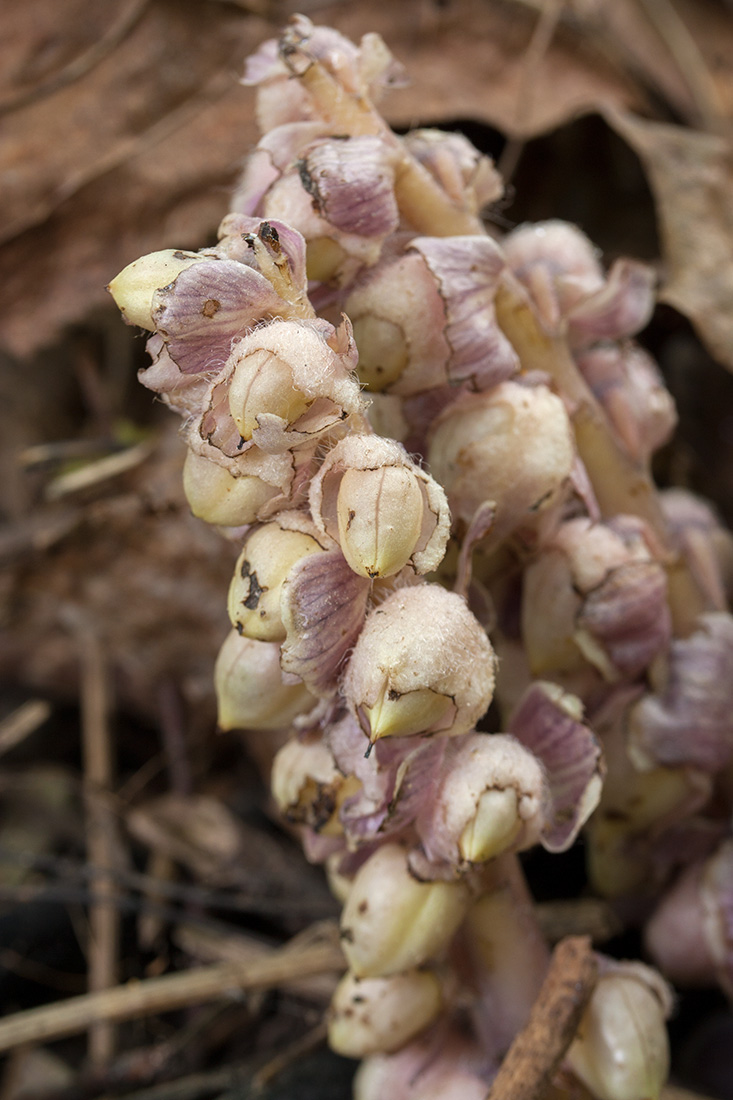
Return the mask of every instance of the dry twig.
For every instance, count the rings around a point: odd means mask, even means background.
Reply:
[[[568,937],[555,948],[547,975],[526,1025],[514,1040],[495,1079],[488,1100],[540,1100],[549,1086],[554,1073],[576,1032],[581,1015],[595,985],[597,963],[588,937]]]
[[[81,658],[81,716],[85,785],[87,857],[91,864],[102,871],[111,871],[114,867],[119,846],[116,836],[116,822],[109,804],[108,795],[113,779],[113,760],[109,726],[109,691],[107,667],[98,637],[90,626],[81,619],[76,626]],[[106,902],[117,892],[112,877],[102,874],[98,884],[99,900],[94,902],[89,912],[89,989],[93,993],[109,988],[117,983],[120,927],[120,910]],[[100,1019],[89,1027],[89,1051],[92,1064],[102,1064],[113,1056],[115,1045],[115,1031],[109,1024]]]
[[[72,998],[60,1003],[24,1011],[0,1020],[0,1053],[23,1044],[47,1042],[83,1031],[96,1021],[117,1022],[172,1011],[250,990],[275,987],[299,977],[343,969],[344,961],[340,949],[333,944],[316,943],[297,949],[287,945],[269,957],[239,965],[231,963],[202,967],[153,979],[131,982],[113,989]]]
[[[51,706],[45,700],[35,699],[23,704],[0,722],[0,755],[4,754],[22,741],[31,734],[48,719],[51,713]]]

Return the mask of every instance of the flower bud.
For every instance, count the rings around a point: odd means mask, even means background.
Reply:
[[[337,540],[348,563],[357,574],[371,578],[393,575],[409,564],[418,574],[434,569],[443,557],[450,530],[450,517],[444,492],[437,482],[412,461],[399,443],[376,436],[352,435],[341,440],[328,453],[310,488],[311,513],[319,530]]]
[[[463,395],[436,420],[429,452],[429,466],[446,490],[453,514],[469,523],[478,507],[488,501],[493,501],[496,509],[490,537],[493,546],[524,524],[534,523],[537,514],[558,500],[571,472],[575,458],[572,428],[562,400],[543,385],[530,387],[507,381],[484,393]]]
[[[583,1014],[576,1038],[567,1052],[567,1061],[572,1070],[599,1100],[656,1100],[667,1078],[669,1067],[669,1050],[665,1019],[671,1010],[671,994],[659,974],[639,963],[622,963],[614,965],[600,977]]]
[[[481,794],[476,805],[474,814],[466,824],[459,838],[458,845],[461,858],[467,862],[484,862],[509,848],[521,831],[522,821],[518,811],[516,791],[506,789],[502,790],[491,788]]]
[[[338,851],[327,857],[324,865],[328,886],[335,899],[343,906],[347,900],[353,881],[353,877],[343,873],[340,868],[343,857],[343,851]]]
[[[224,439],[228,421],[236,430],[236,448],[252,440],[261,450],[275,454],[312,440],[341,423],[350,415],[362,412],[364,405],[357,382],[351,373],[357,355],[347,320],[338,331],[324,321],[274,321],[257,329],[236,345],[223,372],[212,389],[210,402],[201,424],[202,434],[211,439],[214,431]]]
[[[677,422],[675,404],[653,359],[639,346],[624,344],[597,344],[577,356],[578,368],[606,413],[618,438],[632,458],[641,463],[648,461],[656,450],[670,439]]]
[[[293,15],[280,40],[268,39],[248,58],[242,83],[258,86],[256,115],[259,127],[265,132],[282,123],[301,118],[313,118],[316,106],[298,80],[293,79],[293,65],[300,66],[305,59],[318,62],[336,79],[344,92],[357,93],[376,102],[388,88],[402,86],[406,80],[403,66],[394,59],[381,37],[374,33],[364,34],[358,46],[333,28],[314,25],[305,15]]]
[[[390,1053],[399,1049],[432,1022],[441,1009],[441,987],[435,975],[428,971],[411,970],[391,977],[359,978],[348,972],[339,984],[332,999],[328,1023],[328,1039],[332,1050],[346,1057],[357,1058],[380,1052]]]
[[[692,818],[711,798],[712,776],[690,767],[658,767],[645,771],[638,771],[630,758],[628,720],[639,689],[628,689],[619,693],[605,715],[597,715],[594,725],[602,742],[607,768],[600,804],[586,825],[585,839],[589,877],[595,891],[607,897],[621,896],[654,884],[665,871],[658,862],[653,841],[672,827]]]
[[[156,326],[152,314],[155,292],[172,284],[181,272],[195,263],[205,259],[204,255],[173,249],[166,249],[149,254],[134,261],[123,269],[109,284],[107,288],[128,324],[154,331]]]
[[[509,719],[509,728],[514,736],[539,762],[543,770],[549,796],[543,808],[543,821],[540,842],[550,853],[569,850],[580,831],[597,807],[601,796],[605,765],[601,744],[591,729],[583,723],[583,705],[578,697],[564,691],[555,683],[534,681],[527,689]]]
[[[218,710],[218,724],[222,730],[247,729],[275,730],[287,728],[296,716],[312,708],[316,701],[303,684],[290,685],[283,682],[280,664],[280,652],[278,644],[248,639],[231,630],[218,655],[214,673]]]
[[[263,481],[255,475],[234,476],[220,465],[189,450],[186,456],[183,473],[183,485],[185,494],[193,515],[211,524],[236,527],[255,522],[261,508],[280,493],[278,488]]]
[[[478,993],[479,1005],[475,1017],[479,1039],[487,1052],[503,1053],[526,1022],[542,983],[549,959],[548,946],[537,924],[531,899],[517,861],[509,860],[498,864],[499,885],[480,897],[470,906],[458,940],[464,953],[462,967],[464,975]],[[514,881],[503,878],[507,870]]]
[[[421,535],[423,515],[423,496],[418,477],[405,467],[389,466],[379,469],[364,470],[352,469],[346,470],[339,486],[337,505],[339,540],[344,556],[354,571],[370,578],[390,576],[400,571],[409,561]]]
[[[452,938],[461,921],[469,901],[468,889],[460,883],[419,882],[409,873],[406,850],[394,844],[387,844],[377,850],[358,871],[346,902],[341,919],[342,945],[352,971],[357,977],[376,977],[393,975],[418,966],[442,952]]]
[[[708,865],[698,862],[686,868],[660,901],[645,928],[645,946],[652,960],[668,979],[681,986],[712,986],[717,978],[715,948],[722,945],[721,961],[728,962],[729,953],[727,944],[715,943],[717,930],[725,928],[725,922],[716,911],[718,901],[706,888]],[[727,847],[728,876],[725,894],[730,892],[731,845],[729,841]],[[730,975],[726,976],[730,988]]]
[[[403,143],[409,150],[433,175],[453,202],[466,204],[473,212],[478,213],[487,205],[500,199],[504,190],[502,178],[489,157],[482,155],[463,134],[435,129],[410,130],[403,138]]]
[[[668,978],[683,985],[706,986],[717,982],[728,997],[733,996],[733,957],[731,953],[730,914],[733,909],[733,840],[725,838],[707,858],[686,868],[662,900],[651,918],[646,931],[646,944],[654,960]]]
[[[713,612],[699,616],[697,630],[687,638],[675,639],[671,644],[668,663],[660,690],[641,699],[631,714],[629,752],[637,768],[646,769],[659,764],[671,767],[692,766],[714,773],[727,766],[733,757],[733,617],[725,612]]]
[[[268,181],[267,166],[253,165],[246,181],[247,193],[240,193],[237,202],[248,209],[256,208],[268,218],[282,219],[298,230],[308,243],[308,276],[328,281],[348,282],[361,267],[374,265],[379,258],[383,242],[398,228],[400,219],[395,192],[395,172],[402,159],[394,138],[384,134],[346,134],[337,137],[313,133],[313,124],[301,123],[296,126],[284,126],[264,138],[259,148],[268,150],[278,172],[277,177]],[[286,158],[285,149],[275,147],[275,138],[285,130],[283,147],[290,145],[291,156]]]
[[[733,534],[727,530],[711,505],[688,491],[677,488],[663,490],[659,495],[667,526],[670,544],[685,562],[706,598],[710,610],[726,610],[728,593],[733,593]]]
[[[397,590],[369,613],[343,679],[342,693],[373,744],[380,737],[405,736],[421,733],[440,733],[453,736],[468,732],[486,710],[494,693],[495,657],[486,634],[461,597],[435,585],[419,585]]]
[[[228,595],[228,612],[231,623],[242,634],[265,641],[284,641],[287,631],[282,621],[280,603],[283,582],[295,564],[306,556],[321,551],[322,547],[314,537],[301,530],[291,530],[284,527],[284,514],[277,520],[259,527],[248,536],[236,565]]]

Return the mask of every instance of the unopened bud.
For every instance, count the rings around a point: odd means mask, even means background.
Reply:
[[[394,844],[387,844],[377,850],[357,873],[342,914],[341,929],[343,950],[355,975],[362,977],[390,976],[418,966],[442,952],[454,935],[468,906],[469,896],[467,888],[461,883],[419,882],[409,873],[406,850]]]
[[[200,254],[171,249],[166,249],[149,254],[134,261],[126,267],[107,286],[127,324],[139,326],[150,331],[155,331],[155,323],[152,316],[153,300],[156,291],[172,284],[180,273],[193,264],[206,258]]]
[[[328,1027],[329,1044],[335,1052],[346,1057],[359,1058],[375,1053],[396,1051],[431,1023],[441,1009],[441,988],[434,974],[428,971],[412,971],[387,977],[361,979],[349,973],[339,983],[331,1004]]]
[[[184,464],[183,479],[184,491],[193,515],[211,524],[235,527],[255,522],[261,508],[279,494],[280,490],[254,475],[233,476],[228,470],[208,459],[189,451]]]
[[[265,641],[283,641],[287,635],[281,617],[280,600],[283,582],[295,564],[303,558],[323,549],[316,539],[302,531],[284,529],[279,519],[254,530],[247,538],[235,568],[228,595],[228,613],[233,626],[242,634]]]
[[[341,872],[340,867],[344,854],[340,851],[334,853],[326,859],[324,866],[328,885],[331,892],[335,899],[343,906],[347,900],[354,878]]]
[[[320,531],[339,541],[344,556],[354,571],[369,578],[394,575],[409,564],[419,574],[436,568],[443,556],[450,531],[450,516],[445,495],[439,484],[412,461],[400,444],[378,436],[353,434],[339,441],[328,453],[310,488],[311,514]]]
[[[381,392],[399,379],[407,367],[409,360],[408,344],[403,328],[392,320],[371,314],[366,314],[354,322],[354,336],[360,351],[358,370],[359,376],[368,389],[375,392]]]
[[[476,1041],[458,1033],[441,1031],[440,1037],[430,1033],[417,1039],[394,1054],[376,1054],[369,1057],[360,1065],[354,1080],[354,1100],[459,1100],[486,1100],[489,1089],[486,1053]]]
[[[568,1051],[567,1060],[573,1071],[599,1100],[657,1100],[667,1077],[669,1068],[669,1051],[665,1020],[671,1008],[671,994],[660,976],[641,964],[621,963],[600,977],[581,1020],[577,1036]]]
[[[338,329],[323,320],[292,319],[272,321],[256,328],[235,343],[225,367],[213,381],[202,414],[194,422],[194,430],[198,435],[234,458],[241,456],[253,442],[261,452],[271,455],[283,454],[300,445],[309,443],[342,424],[350,415],[363,413],[365,407],[358,383],[352,373],[357,356],[349,321],[344,319]]]
[[[311,708],[316,702],[303,684],[290,685],[283,682],[280,664],[280,650],[277,644],[242,637],[233,629],[226,639],[217,658],[214,675],[218,709],[218,724],[222,730],[243,729],[281,730],[289,726],[295,717]]]
[[[339,488],[337,503],[339,541],[346,560],[355,572],[368,577],[390,576],[398,572],[409,562],[421,534],[423,515],[423,495],[416,475],[406,467],[390,466],[379,469],[366,470],[350,469],[345,472]]]
[[[467,383],[474,389],[487,389],[516,373],[519,363],[515,352],[497,325],[494,310],[494,295],[505,264],[499,247],[489,236],[467,235],[452,237],[414,237],[404,255],[381,262],[358,281],[346,301],[345,308],[353,323],[360,352],[359,373],[365,384],[378,391],[387,390],[407,397],[442,385]]]

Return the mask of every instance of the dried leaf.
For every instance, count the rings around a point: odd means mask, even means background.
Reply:
[[[0,70],[8,73],[0,94],[5,139],[0,148],[0,274],[4,295],[0,342],[16,354],[28,354],[108,300],[103,286],[137,256],[166,246],[194,248],[207,242],[227,208],[228,196],[244,157],[256,142],[251,91],[237,84],[245,56],[276,31],[283,17],[276,9],[270,22],[231,4],[175,4],[160,0],[109,9],[87,0],[60,5],[50,0],[32,0],[8,9],[0,41]],[[470,117],[523,137],[543,132],[604,101],[636,109],[646,102],[634,82],[579,32],[560,28],[533,78],[532,102],[517,115],[517,99],[527,78],[526,52],[537,18],[529,8],[499,0],[458,0],[444,8],[417,0],[391,5],[365,0],[357,4],[309,3],[308,14],[316,21],[327,21],[354,39],[376,30],[410,71],[412,85],[385,101],[386,117],[397,126]]]
[[[183,695],[191,728],[210,728],[213,717],[213,659],[225,633],[221,603],[236,555],[236,546],[227,547],[218,532],[192,518],[181,489],[183,450],[172,422],[150,459],[114,483],[103,484],[63,505],[48,505],[35,509],[40,530],[27,526],[9,547],[0,575],[0,602],[4,602],[4,630],[0,631],[0,674],[6,681],[29,684],[52,697],[68,697],[78,690],[78,652],[62,620],[63,607],[81,606],[98,627],[100,638],[117,680],[119,703],[157,722],[160,683],[174,679]],[[66,518],[64,527],[56,528],[60,515]]]
[[[655,197],[667,271],[661,297],[690,319],[713,356],[733,370],[733,192],[733,144],[724,137],[640,119],[628,113],[609,111],[605,113],[609,122],[641,158]]]

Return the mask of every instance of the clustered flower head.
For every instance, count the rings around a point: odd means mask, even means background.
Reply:
[[[649,459],[674,428],[674,405],[651,358],[632,341],[653,306],[653,273],[641,264],[619,259],[609,270],[579,228],[557,221],[519,227],[502,238],[485,227],[480,212],[503,191],[494,165],[460,135],[422,129],[398,138],[374,105],[404,74],[378,36],[369,34],[357,45],[296,15],[278,39],[265,43],[247,63],[245,83],[256,85],[261,134],[214,247],[200,252],[164,251],[133,262],[109,286],[127,322],[148,329],[151,363],[140,379],[183,417],[184,489],[194,515],[219,527],[241,547],[226,604],[232,627],[216,663],[220,727],[276,734],[271,777],[274,799],[344,903],[340,932],[348,968],[328,1015],[333,1049],[365,1060],[356,1078],[356,1100],[483,1099],[511,1040],[526,1021],[549,960],[516,854],[539,844],[552,854],[569,849],[584,828],[591,885],[607,897],[645,890],[651,952],[670,975],[732,982],[729,943],[709,915],[730,911],[731,838],[719,815],[733,750],[733,622],[724,601],[731,546],[711,509],[691,497],[656,492]],[[667,1072],[668,987],[648,966],[600,959],[600,978],[561,1069],[599,1100],[641,1100],[658,1096]],[[675,940],[683,917],[687,921],[683,949]]]

